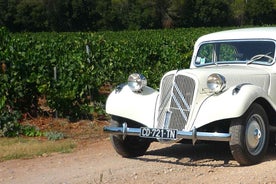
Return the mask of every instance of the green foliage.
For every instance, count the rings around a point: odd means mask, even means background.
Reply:
[[[43,135],[43,134],[36,126],[30,125],[22,125],[21,128],[21,133],[26,136],[31,137],[39,137]]]
[[[93,104],[105,104],[106,96],[99,93],[100,87],[107,83],[115,85],[126,81],[129,74],[136,72],[143,73],[148,79],[148,85],[158,89],[160,80],[163,74],[169,70],[187,68],[191,59],[193,47],[194,43],[198,37],[204,34],[223,29],[221,28],[188,28],[186,29],[162,30],[134,31],[110,32],[86,33],[30,33],[12,34],[1,28],[0,37],[0,61],[5,64],[5,70],[0,71],[1,94],[0,101],[0,108],[8,114],[6,106],[13,110],[17,110],[22,113],[28,113],[33,116],[37,116],[40,111],[38,101],[40,97],[45,97],[49,106],[52,110],[58,112],[59,117],[68,117],[71,121],[90,117],[94,112],[103,115],[103,106],[93,106]]]
[[[272,24],[276,22],[274,21],[276,17],[275,15],[276,11],[273,6],[275,2],[275,0],[250,0],[250,3],[247,4],[246,9],[246,14],[248,18],[250,24],[259,25],[268,24]],[[263,11],[264,10],[266,11]]]
[[[46,132],[45,134],[48,139],[49,140],[54,141],[64,139],[64,134],[60,132],[54,131],[49,131],[51,132]]]
[[[106,112],[104,108],[104,104],[100,102],[95,102],[93,106],[93,111],[96,112],[99,117],[102,116],[107,117],[108,115],[107,116]]]
[[[275,24],[276,0],[206,0],[119,0],[110,0],[106,1],[96,0],[91,1],[85,0],[0,0],[0,26],[6,26],[9,30],[17,32],[28,31],[56,31],[60,32],[83,31],[99,31],[110,30],[114,31],[127,30],[159,29],[164,28],[197,27],[249,25]]]
[[[16,12],[15,17],[14,24],[18,26],[21,30],[26,31],[24,30],[35,31],[40,31],[46,28],[47,26],[47,22],[46,18],[47,18],[46,14],[46,10],[44,5],[42,1],[34,0],[20,0],[16,7],[17,14]]]
[[[0,111],[1,116],[0,117],[0,137],[11,137],[16,136],[20,134],[20,125],[17,121],[21,114],[16,111],[11,111],[10,109],[2,108]]]
[[[223,0],[211,0],[207,1],[203,0],[196,0],[192,7],[194,8],[193,19],[195,22],[192,23],[196,26],[210,25],[208,26],[225,26],[230,25],[229,20],[231,20],[229,3],[227,1]]]

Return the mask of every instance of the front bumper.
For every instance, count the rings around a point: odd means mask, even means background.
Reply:
[[[231,137],[231,135],[230,133],[204,132],[197,132],[196,128],[191,131],[177,131],[177,139],[187,139],[192,140],[192,141],[194,145],[197,140],[216,141],[222,141],[226,142],[230,141]],[[122,127],[105,126],[103,129],[104,132],[113,134],[118,135],[123,135],[123,137],[128,136],[126,135],[139,136],[140,134],[140,128],[129,128],[127,127],[127,123],[123,123]]]

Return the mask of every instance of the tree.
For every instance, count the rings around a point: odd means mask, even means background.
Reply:
[[[275,23],[275,9],[273,9],[275,1],[271,0],[248,0],[246,4],[246,13],[249,25],[250,24],[257,25],[270,24]]]
[[[96,26],[96,22],[99,17],[97,13],[95,11],[96,4],[95,1],[87,0],[73,0],[71,1],[72,11],[71,24],[73,32],[74,31],[78,31],[95,30]]]
[[[5,17],[5,16],[7,13],[8,1],[6,0],[0,0],[0,26],[4,26],[6,22]]]
[[[224,26],[229,25],[229,17],[230,9],[227,1],[221,0],[208,0],[210,1],[204,0],[196,0],[195,3],[194,8],[193,25],[196,26]]]
[[[158,29],[176,27],[222,26],[245,25],[259,25],[276,23],[276,0],[183,0],[97,0],[0,0],[0,26],[5,26],[11,31],[88,31],[111,30],[115,31],[122,30]]]
[[[16,10],[16,5],[18,4],[19,0],[1,0],[0,7],[0,26],[4,26],[8,28],[9,30],[14,31],[18,30],[18,26],[17,28],[15,24],[14,26],[15,17],[14,15],[15,15],[17,11]]]
[[[103,30],[107,30],[111,28],[113,26],[110,26],[109,22],[110,20],[109,13],[111,10],[111,1],[109,0],[104,1],[98,0],[94,0],[90,11],[89,13],[89,17],[91,17],[91,22],[89,23],[89,27],[91,27],[93,31]]]
[[[49,29],[52,31],[71,31],[72,28],[71,23],[72,11],[71,0],[45,0],[44,3],[44,4],[46,8],[47,15],[47,19],[49,24]]]
[[[245,18],[246,6],[246,1],[244,0],[232,0],[232,2],[230,4],[231,14],[235,25],[240,25],[238,26],[244,25],[246,20],[245,21],[246,16]]]
[[[174,26],[179,27],[189,27],[193,25],[193,18],[195,2],[194,0],[174,0],[171,5],[169,9],[169,11],[174,23]]]
[[[45,9],[42,0],[22,0],[17,4],[16,9],[16,13],[15,17],[14,24],[19,26],[21,30],[32,31],[39,31],[46,30],[47,24],[47,19]]]

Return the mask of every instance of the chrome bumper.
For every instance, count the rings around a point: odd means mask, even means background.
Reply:
[[[226,141],[224,142],[230,141],[231,135],[230,133],[219,133],[213,132],[215,133],[207,132],[197,132],[196,128],[195,130],[194,128],[193,131],[177,131],[177,139],[191,139],[194,145],[197,140],[216,141]],[[140,128],[129,128],[127,127],[127,123],[123,123],[123,126],[121,127],[117,127],[107,126],[103,128],[103,131],[107,133],[111,133],[111,134],[127,136],[127,135],[138,136],[140,135]]]

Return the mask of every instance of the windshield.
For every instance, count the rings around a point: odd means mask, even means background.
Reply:
[[[201,45],[198,51],[195,62],[196,66],[224,63],[228,64],[241,63],[252,64],[250,63],[259,64],[269,65],[274,62],[275,50],[275,42],[270,40],[266,41],[260,41],[236,40],[232,41],[208,42]]]

